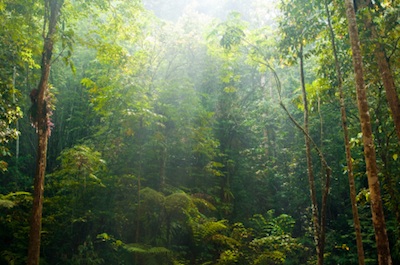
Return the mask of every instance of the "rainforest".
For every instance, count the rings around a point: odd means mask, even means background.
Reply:
[[[315,0],[172,0],[0,0],[0,264],[9,265],[283,265],[385,265],[400,264],[400,0]]]

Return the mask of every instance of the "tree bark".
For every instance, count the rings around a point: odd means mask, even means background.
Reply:
[[[378,171],[376,163],[376,156],[371,125],[368,105],[363,73],[363,67],[357,26],[353,1],[349,0],[345,0],[346,10],[346,14],[348,21],[348,27],[353,55],[353,64],[355,75],[357,98],[362,133],[363,137],[364,151],[370,196],[372,217],[375,233],[378,256],[378,261],[379,265],[391,265],[392,263],[390,252],[389,243],[387,235],[379,182],[378,175]]]
[[[330,13],[327,0],[325,0],[325,9],[327,14],[329,31],[330,31],[331,44],[333,52],[335,63],[339,94],[340,101],[341,117],[344,137],[344,141],[346,156],[347,168],[349,184],[351,203],[353,216],[353,220],[356,237],[357,250],[358,256],[358,261],[359,265],[365,265],[365,259],[362,239],[360,222],[358,212],[356,196],[356,190],[355,185],[353,168],[349,138],[347,123],[347,118],[343,90],[343,84],[342,73],[341,73],[339,60],[337,54],[335,39],[335,35],[332,26]]]
[[[396,91],[395,81],[388,60],[386,56],[385,50],[379,39],[377,31],[371,17],[371,13],[367,13],[365,18],[365,22],[366,28],[371,31],[371,36],[370,38],[374,46],[374,54],[378,67],[381,79],[386,92],[386,97],[391,113],[395,127],[397,136],[400,142],[400,104],[398,95]]]
[[[47,11],[49,12],[49,17],[45,19],[45,24],[48,19],[48,30],[44,40],[44,45],[42,54],[41,69],[41,78],[38,87],[37,110],[35,125],[38,136],[38,141],[37,158],[34,183],[34,194],[30,227],[30,228],[27,265],[38,265],[40,258],[40,249],[42,222],[43,202],[44,182],[46,167],[47,151],[48,139],[50,130],[46,103],[46,98],[48,87],[48,82],[50,73],[51,61],[57,22],[63,1],[51,0],[49,1],[45,1]]]
[[[381,77],[386,93],[386,97],[390,108],[396,131],[397,137],[400,142],[400,105],[398,95],[396,89],[393,75],[383,49],[383,46],[376,39],[375,46],[376,44],[375,51],[375,57],[377,61]],[[372,29],[372,36],[376,35],[376,31],[374,27]],[[373,37],[374,39],[377,37]]]

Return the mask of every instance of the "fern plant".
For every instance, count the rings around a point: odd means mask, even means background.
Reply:
[[[98,239],[102,241],[111,246],[114,251],[121,252],[126,252],[135,256],[136,260],[140,260],[141,264],[152,265],[152,264],[156,265],[157,264],[161,265],[166,264],[173,264],[173,257],[172,252],[168,249],[164,247],[160,246],[152,246],[144,244],[134,243],[127,244],[121,241],[116,239],[112,236],[106,233],[102,233],[97,236]]]

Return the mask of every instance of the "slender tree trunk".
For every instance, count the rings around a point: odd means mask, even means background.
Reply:
[[[263,142],[264,150],[264,154],[266,158],[267,160],[269,156],[269,152],[268,148],[269,150],[268,141],[269,141],[268,132],[267,128],[265,128],[267,127],[263,128]]]
[[[393,75],[388,62],[386,58],[385,53],[381,44],[376,40],[375,57],[377,61],[381,77],[386,93],[386,97],[390,108],[396,131],[397,137],[400,142],[400,105],[398,95],[396,89]],[[373,38],[376,39],[376,32],[375,28],[372,29]]]
[[[282,101],[280,91],[280,82],[275,72],[271,69],[277,81],[278,87],[278,94],[281,106],[295,126],[304,134],[305,138],[307,166],[310,190],[310,194],[312,207],[312,217],[314,229],[314,237],[316,246],[317,258],[317,265],[323,265],[324,259],[325,238],[326,224],[327,200],[329,194],[331,173],[332,171],[318,146],[309,135],[308,124],[309,115],[307,97],[305,86],[303,54],[303,47],[301,44],[299,53],[300,63],[300,73],[304,110],[304,128],[299,124],[290,113]],[[321,214],[319,215],[314,176],[311,157],[311,145],[314,147],[320,159],[325,172],[325,186],[323,187],[321,209]]]
[[[48,81],[50,73],[50,68],[57,22],[63,1],[51,0],[46,2],[46,9],[49,13],[49,17],[45,19],[45,23],[48,22],[48,29],[47,34],[44,40],[44,45],[42,54],[41,71],[41,78],[38,87],[37,110],[35,125],[37,130],[38,138],[37,160],[34,183],[34,194],[31,219],[28,252],[28,256],[27,265],[38,265],[40,257],[41,228],[42,224],[43,197],[44,187],[44,182],[46,167],[47,149],[49,133],[50,128],[49,128],[46,104],[46,96],[48,88]]]
[[[370,195],[372,218],[375,231],[375,235],[377,248],[379,265],[391,265],[392,263],[390,252],[389,243],[386,230],[385,221],[379,183],[375,149],[373,138],[365,86],[364,81],[362,59],[357,26],[353,1],[349,0],[345,0],[346,8],[346,14],[348,21],[349,32],[353,57],[353,62],[355,77],[358,106],[362,132],[363,136],[364,152],[365,159],[368,178],[368,182]]]
[[[325,176],[325,183],[321,185],[322,195],[321,207],[320,222],[320,243],[319,248],[320,248],[319,252],[323,254],[320,256],[321,264],[323,264],[323,257],[325,246],[326,224],[326,220],[327,202],[329,193],[330,183],[330,170],[324,164],[325,161],[321,159],[320,161],[321,167],[321,176]],[[321,111],[321,99],[318,94],[318,111],[320,122],[320,147],[321,153],[323,150],[323,138],[324,134],[323,127],[323,119]],[[326,170],[326,175],[324,171],[324,170]]]
[[[141,219],[143,214],[142,207],[141,198],[142,182],[143,160],[142,161],[144,134],[143,117],[141,117],[140,120],[139,130],[137,134],[137,138],[138,144],[139,146],[137,155],[138,159],[137,172],[137,191],[138,201],[136,215],[136,222],[135,227],[136,225],[135,238],[135,243],[140,243],[142,234],[141,225]],[[138,253],[134,253],[134,256],[135,264],[141,264],[141,261],[140,256]]]
[[[166,143],[163,143],[163,145],[161,148],[160,154],[161,158],[160,168],[160,191],[162,191],[165,189],[166,185],[166,174],[167,158],[168,152]]]
[[[135,241],[137,243],[139,243],[141,234],[140,224],[141,212],[141,166],[140,164],[139,173],[137,179],[137,193],[138,199],[137,210],[137,214],[136,218],[137,218],[136,222]]]
[[[367,28],[371,31],[371,38],[372,42],[375,47],[374,52],[375,59],[377,63],[381,79],[386,92],[386,98],[391,111],[391,113],[394,123],[398,139],[400,142],[400,104],[398,95],[396,91],[395,80],[388,61],[386,55],[385,50],[379,39],[377,31],[371,17],[371,13],[367,13],[365,19],[365,24]]]
[[[16,164],[17,172],[19,172],[19,164],[18,166],[19,158],[20,140],[19,135],[17,135],[16,142],[16,152],[15,150],[16,156],[15,154],[16,160]],[[16,70],[16,66],[13,67],[13,72],[12,83],[14,91],[13,94],[13,104],[17,103],[16,102],[15,94],[16,84],[16,74],[17,74]],[[16,123],[16,130],[19,131],[19,122],[17,118]]]
[[[311,154],[311,146],[310,139],[305,135],[306,154],[307,164],[308,179],[309,181],[310,195],[312,207],[312,216],[314,228],[314,238],[315,242],[318,261],[318,265],[323,265],[323,252],[321,253],[320,231],[319,220],[318,206],[316,193],[314,173],[313,170]],[[307,135],[309,134],[309,115],[307,97],[305,86],[304,71],[303,52],[303,48],[302,44],[299,52],[300,64],[300,73],[302,93],[303,97],[304,113],[304,130]]]
[[[343,86],[342,72],[341,74],[339,59],[338,59],[335,41],[335,35],[332,26],[330,12],[328,6],[327,0],[325,0],[325,7],[327,15],[328,21],[328,25],[330,32],[331,44],[335,61],[335,65],[337,77],[338,86],[340,101],[341,117],[344,136],[344,143],[345,147],[348,177],[349,183],[351,203],[353,216],[353,220],[356,237],[357,250],[358,256],[359,265],[364,265],[365,263],[364,252],[362,240],[361,229],[358,212],[356,196],[356,192],[353,169],[349,139],[347,123],[347,117],[346,112],[342,84]]]
[[[324,253],[325,241],[326,214],[327,208],[327,199],[329,194],[330,184],[331,173],[332,171],[325,159],[323,154],[306,130],[297,122],[280,99],[280,104],[281,106],[295,126],[300,130],[312,145],[320,158],[322,164],[325,171],[325,187],[323,187],[322,203],[321,210],[321,217],[320,226],[317,222],[317,226],[321,228],[315,233],[318,233],[319,241],[321,244],[315,246],[319,249],[318,253],[323,253]],[[318,260],[323,263],[323,259]],[[315,220],[313,217],[313,222]],[[317,216],[318,218],[318,211]]]

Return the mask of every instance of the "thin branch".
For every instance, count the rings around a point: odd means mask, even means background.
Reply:
[[[323,155],[318,146],[312,138],[305,130],[294,118],[288,110],[282,101],[280,101],[280,105],[286,113],[295,126],[302,131],[302,132],[312,144],[314,147],[324,166],[329,174],[330,176],[332,171],[331,169],[327,163]]]

